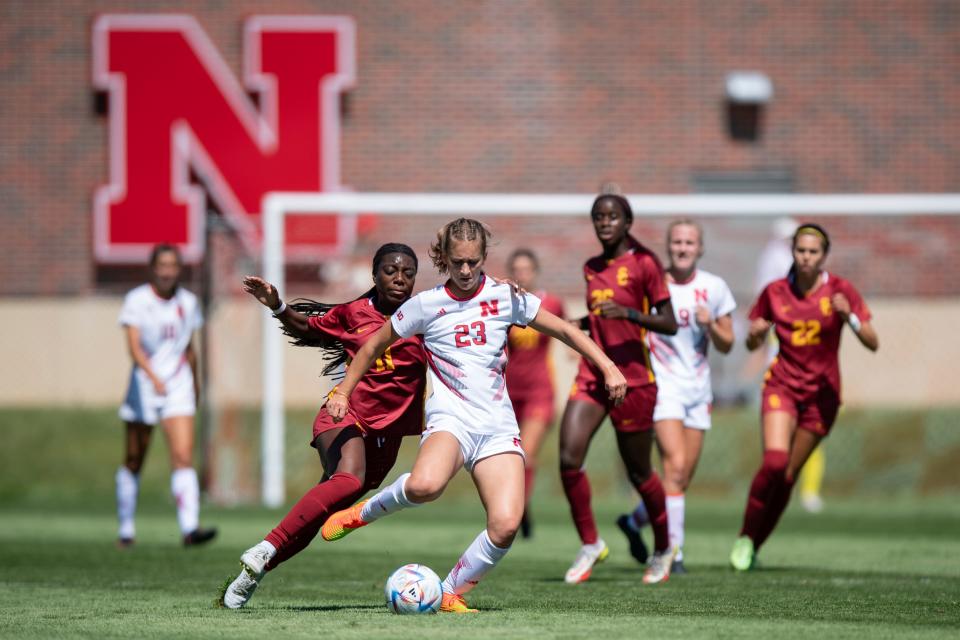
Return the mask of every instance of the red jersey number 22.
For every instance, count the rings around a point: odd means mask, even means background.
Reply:
[[[457,347],[468,347],[472,344],[477,345],[482,345],[486,343],[485,328],[484,322],[480,321],[476,321],[468,325],[455,325],[455,342]],[[476,335],[471,335],[472,330]]]

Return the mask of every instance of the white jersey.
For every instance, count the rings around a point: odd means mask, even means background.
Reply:
[[[194,332],[201,327],[203,321],[197,297],[182,287],[178,287],[174,296],[167,300],[158,296],[150,284],[144,284],[127,293],[119,318],[119,325],[138,327],[141,346],[148,357],[154,374],[164,381],[172,379],[179,370],[187,365],[185,353]],[[135,364],[135,374],[145,376]]]
[[[515,295],[510,286],[484,277],[473,297],[463,299],[455,297],[444,285],[419,293],[401,306],[391,319],[394,330],[402,337],[422,335],[431,377],[432,392],[426,403],[426,425],[455,421],[470,433],[493,434],[518,433],[518,427],[505,382],[507,336],[511,325],[525,326],[534,319],[540,307],[541,300],[532,294]]]
[[[696,322],[696,309],[700,306],[708,307],[712,319],[730,314],[737,306],[728,286],[720,277],[698,269],[689,281],[681,284],[668,281],[670,296],[678,327],[678,332],[674,336],[648,332],[651,358],[660,394],[679,395],[690,402],[713,402],[708,357],[709,336],[707,330]]]

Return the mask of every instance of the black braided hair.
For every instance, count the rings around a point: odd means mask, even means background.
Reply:
[[[321,375],[330,376],[348,359],[344,346],[340,341],[321,335],[313,335],[309,337],[302,337],[294,334],[281,324],[284,334],[291,338],[290,343],[295,346],[317,347],[321,350],[324,367]],[[294,310],[309,317],[322,317],[332,309],[344,303],[330,303],[320,302],[305,298],[298,298],[287,305]],[[372,266],[372,272],[375,276],[383,258],[388,254],[399,253],[410,256],[418,269],[418,259],[412,248],[405,244],[397,243],[386,243],[379,248],[373,257]],[[375,285],[352,301],[371,297],[376,295],[377,291]]]

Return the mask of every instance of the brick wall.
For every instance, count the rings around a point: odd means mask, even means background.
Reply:
[[[107,180],[106,117],[97,112],[90,79],[91,19],[102,12],[186,12],[196,16],[235,73],[239,72],[242,19],[252,14],[313,13],[352,15],[358,24],[357,85],[343,105],[342,180],[358,191],[470,191],[591,192],[604,180],[617,180],[627,192],[688,193],[697,172],[787,170],[800,192],[960,192],[960,4],[942,1],[668,2],[330,2],[322,1],[62,2],[20,0],[0,5],[0,110],[0,197],[3,232],[0,236],[0,294],[53,295],[113,290],[127,282],[93,265],[90,225],[93,189]],[[960,292],[960,217],[916,219],[825,219],[836,240],[831,265],[873,295],[954,295]],[[596,248],[585,219],[558,223],[535,219],[496,222],[500,256],[521,241],[535,244],[545,256],[547,286],[572,295],[580,290],[579,263]],[[757,69],[770,75],[777,94],[764,115],[764,134],[757,143],[731,142],[724,127],[723,80],[727,71]],[[707,266],[737,280],[766,239],[764,222],[732,220],[710,222]],[[402,223],[382,219],[358,249],[359,264],[382,239],[406,239],[423,250],[437,219]],[[225,281],[249,265],[235,245],[224,241],[216,276]],[[637,235],[659,247],[665,219],[637,221]]]

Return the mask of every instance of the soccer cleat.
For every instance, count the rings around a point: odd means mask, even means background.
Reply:
[[[116,540],[116,547],[121,550],[131,549],[134,546],[135,542],[134,538],[130,537],[121,537]]]
[[[755,550],[753,540],[747,536],[740,536],[734,543],[730,556],[730,563],[734,570],[739,571],[748,571],[753,567],[755,560]]]
[[[241,564],[255,580],[259,581],[263,576],[266,571],[266,566],[276,553],[265,547],[265,543],[260,543],[245,551],[241,556],[240,560]]]
[[[824,502],[820,495],[814,494],[801,495],[801,504],[805,511],[812,514],[818,514],[822,512],[824,508]]]
[[[367,525],[360,517],[361,509],[367,501],[364,500],[346,509],[337,512],[330,516],[323,525],[321,529],[321,535],[325,541],[333,541],[341,539],[354,530]]]
[[[688,573],[682,560],[674,560],[671,567],[670,571],[671,575],[682,575]]]
[[[220,606],[230,609],[239,609],[246,605],[252,597],[258,586],[258,581],[255,577],[251,575],[248,569],[245,565],[241,564],[241,570],[239,574],[233,581],[226,585],[218,601]]]
[[[591,576],[592,570],[595,564],[603,561],[609,556],[609,549],[602,539],[598,539],[596,543],[582,546],[573,563],[566,573],[564,579],[567,584],[576,584],[584,582]]]
[[[642,564],[646,564],[649,556],[649,552],[638,530],[631,526],[630,520],[631,514],[622,514],[616,521],[617,525],[628,540],[630,554],[636,561]]]
[[[467,613],[477,613],[478,609],[469,608],[462,595],[444,591],[442,597],[442,602],[439,611],[447,613],[456,613],[460,614]]]
[[[673,562],[678,551],[677,547],[675,546],[661,551],[655,551],[650,557],[647,569],[644,573],[642,580],[644,584],[655,584],[665,582],[669,579]]]
[[[203,528],[198,528],[193,531],[183,536],[183,545],[186,547],[202,545],[212,540],[217,534],[217,529],[215,528],[201,529]]]

